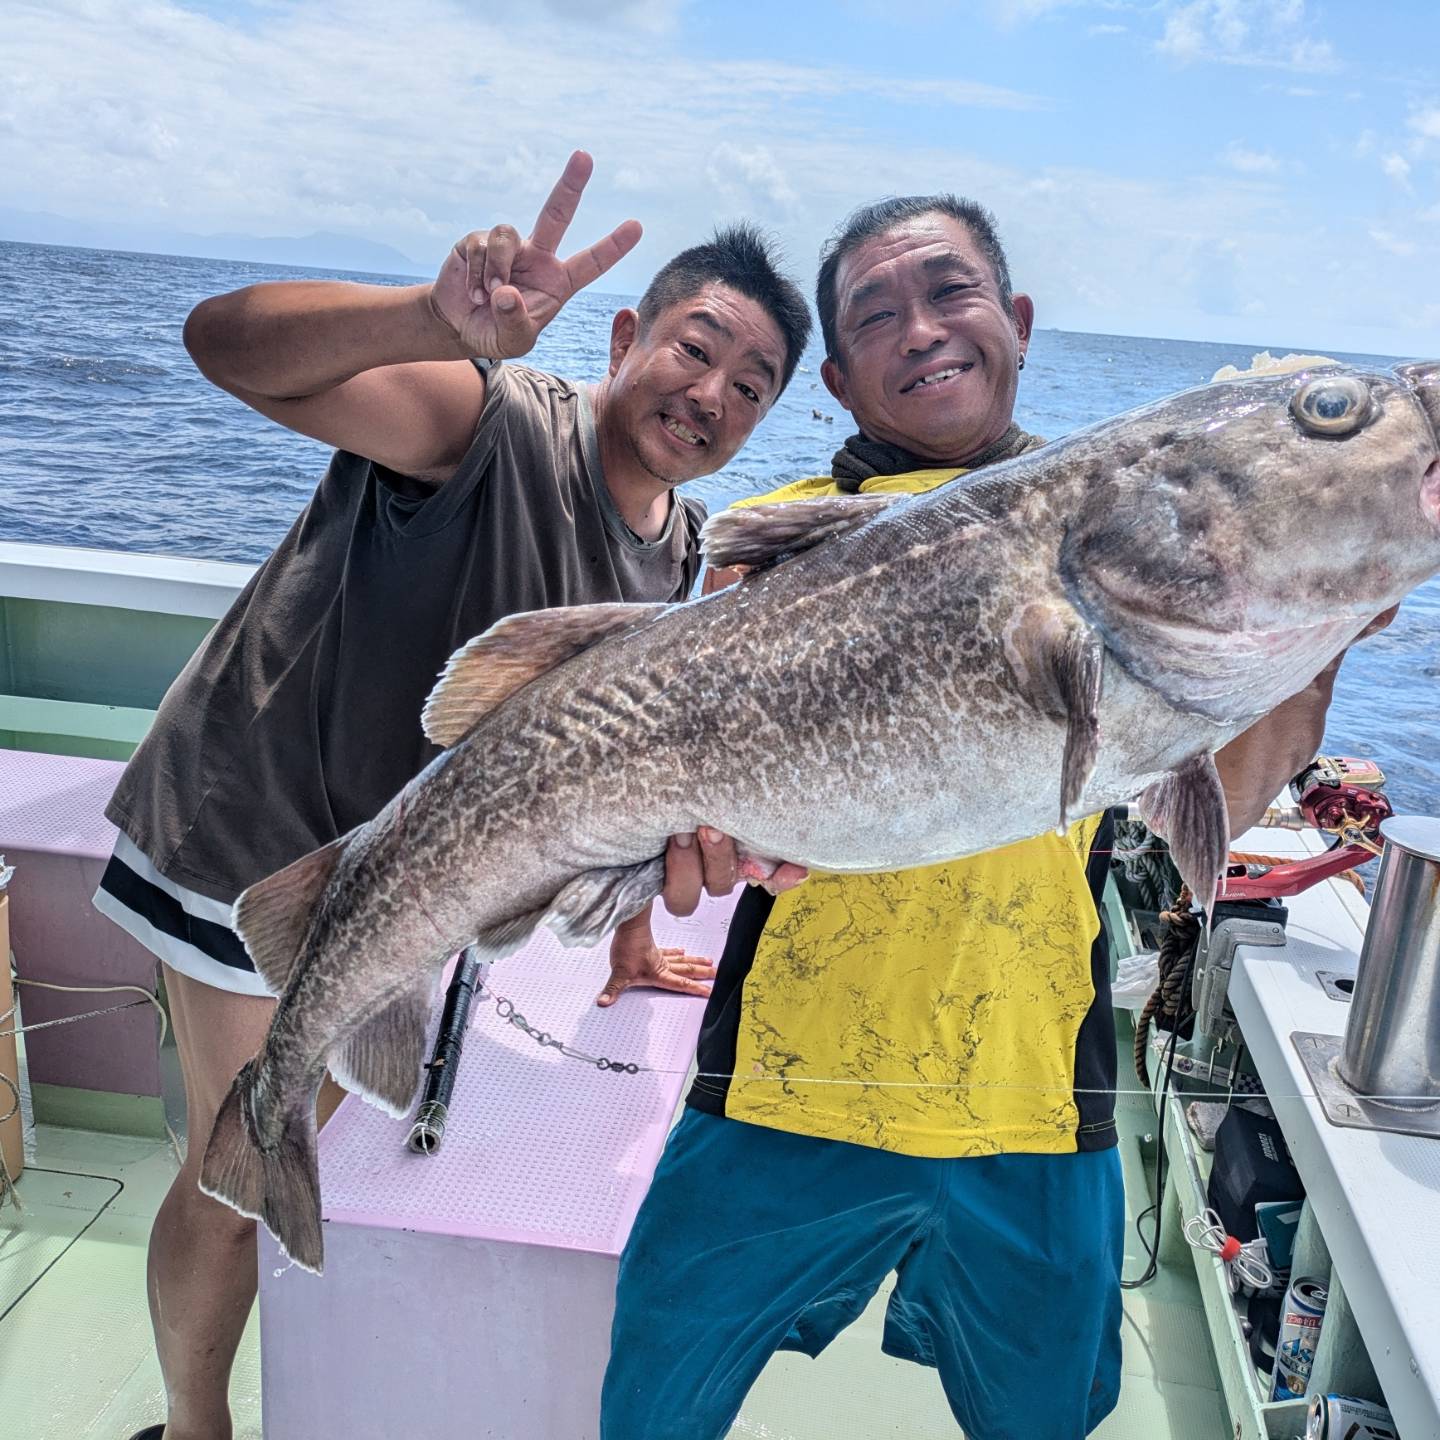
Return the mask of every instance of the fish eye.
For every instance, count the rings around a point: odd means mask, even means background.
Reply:
[[[1358,429],[1371,416],[1371,394],[1367,386],[1353,377],[1338,376],[1322,378],[1309,382],[1293,394],[1290,404],[1291,412],[1306,430],[1319,435],[1334,436],[1347,435]]]

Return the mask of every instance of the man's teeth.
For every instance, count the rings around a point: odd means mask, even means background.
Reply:
[[[927,385],[932,385],[951,378],[968,370],[970,365],[948,368],[917,380],[911,388],[920,388]]]
[[[664,417],[663,423],[668,430],[686,443],[692,445],[699,445],[704,443],[704,437],[671,417]]]

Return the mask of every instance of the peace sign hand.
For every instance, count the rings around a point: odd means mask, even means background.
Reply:
[[[573,217],[593,168],[592,158],[582,150],[573,153],[538,217],[528,241],[508,224],[470,233],[453,247],[431,289],[431,310],[453,332],[468,355],[496,359],[521,357],[532,348],[539,334],[576,292],[600,277],[634,247],[642,233],[638,221],[627,220],[605,238],[563,262],[555,253]]]

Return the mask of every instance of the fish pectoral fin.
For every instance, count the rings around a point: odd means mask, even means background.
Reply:
[[[1100,733],[1098,716],[1103,672],[1104,648],[1096,633],[1085,627],[1075,631],[1054,658],[1056,678],[1066,702],[1067,726],[1063,759],[1059,826],[1062,831],[1067,828],[1095,766],[1099,748]]]
[[[559,891],[544,913],[543,921],[566,946],[586,947],[597,944],[608,932],[637,913],[662,890],[664,881],[664,859],[662,855],[636,866],[603,868],[584,872],[568,883]]]
[[[635,625],[670,608],[662,603],[613,603],[558,608],[513,614],[504,618],[454,652],[422,710],[422,726],[428,739],[446,748],[462,738],[478,720],[531,681],[613,634]]]
[[[428,985],[412,991],[384,1007],[350,1035],[347,1041],[327,1054],[327,1065],[338,1083],[397,1118],[406,1116],[418,1087],[425,1058],[425,1044],[431,1004]]]
[[[706,563],[715,568],[757,568],[767,566],[833,537],[852,531],[895,504],[908,502],[909,496],[889,494],[827,497],[757,505],[727,510],[710,518],[702,528],[700,537]]]
[[[545,912],[543,908],[513,916],[478,927],[474,943],[485,957],[492,960],[502,958],[520,948],[544,918]]]
[[[1096,764],[1100,739],[1099,716],[1105,653],[1102,638],[1072,610],[1047,603],[1028,604],[1005,635],[1005,648],[1026,695],[1042,712],[1063,717],[1066,729],[1062,766],[1058,832],[1065,833]]]
[[[1229,816],[1223,789],[1212,755],[1205,752],[1189,760],[1147,789],[1139,800],[1141,814],[1146,824],[1166,841],[1181,877],[1198,903],[1209,910],[1228,857],[1229,839]]]
[[[272,994],[279,996],[288,983],[315,909],[351,836],[347,834],[312,852],[243,891],[236,901],[232,913],[232,927],[241,939],[256,969]]]

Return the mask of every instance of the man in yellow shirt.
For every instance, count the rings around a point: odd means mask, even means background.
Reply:
[[[890,1271],[897,1271],[883,1342],[886,1352],[936,1367],[957,1421],[974,1440],[1079,1440],[1113,1408],[1119,1393],[1123,1199],[1113,1114],[1116,1053],[1106,948],[1097,913],[1112,826],[1098,815],[1071,828],[957,862],[894,874],[821,876],[779,898],[751,889],[737,907],[701,1035],[698,1076],[622,1258],[602,1417],[602,1440],[721,1440],[765,1362],[780,1347],[815,1354],[860,1313]],[[817,287],[826,385],[859,425],[824,477],[798,482],[764,500],[850,492],[924,491],[1043,443],[1013,423],[1013,405],[1034,318],[1030,297],[1014,293],[992,217],[976,204],[946,195],[885,201],[857,212],[825,250]],[[1235,834],[1244,829],[1319,744],[1335,668],[1218,757]]]

